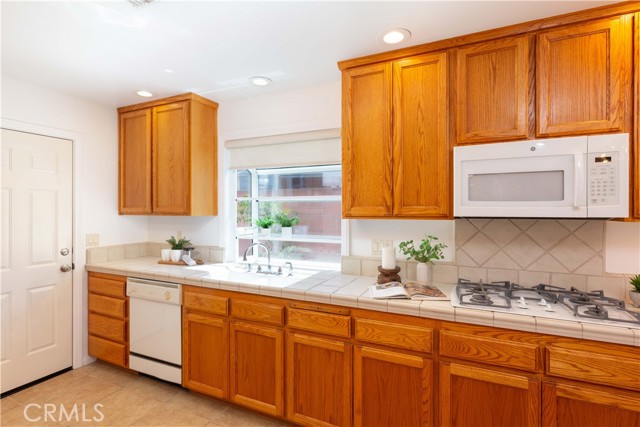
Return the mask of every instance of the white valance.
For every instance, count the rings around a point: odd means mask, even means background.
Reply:
[[[261,137],[231,140],[225,141],[225,148],[230,150],[230,169],[270,168],[275,167],[302,166],[310,166],[334,164],[341,164],[341,146],[340,129],[327,129],[316,131],[302,132]]]

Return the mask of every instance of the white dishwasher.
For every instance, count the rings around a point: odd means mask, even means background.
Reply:
[[[168,381],[181,384],[181,288],[181,284],[136,278],[128,278],[126,292],[130,299],[129,328],[130,343],[129,362],[129,368]]]

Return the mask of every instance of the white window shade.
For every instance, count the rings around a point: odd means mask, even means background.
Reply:
[[[272,168],[277,167],[300,166],[309,166],[333,164],[341,164],[341,146],[340,129],[329,129],[325,130],[276,135],[256,138],[229,140],[225,142],[225,148],[230,150],[230,169]]]

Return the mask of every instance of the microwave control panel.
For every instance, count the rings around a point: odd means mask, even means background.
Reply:
[[[619,202],[619,152],[611,152],[601,153],[588,153],[588,204],[592,206],[602,206],[617,205]]]

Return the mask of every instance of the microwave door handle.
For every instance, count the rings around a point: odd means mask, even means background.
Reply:
[[[585,154],[574,154],[574,167],[573,204],[574,208],[586,207],[586,194],[587,192],[585,186],[587,179],[587,174],[588,172],[585,165]]]

